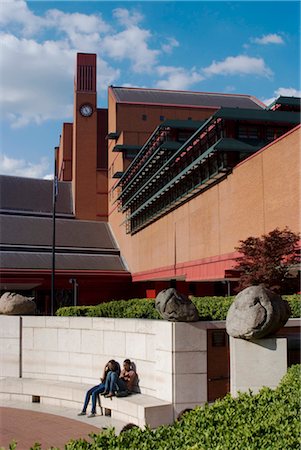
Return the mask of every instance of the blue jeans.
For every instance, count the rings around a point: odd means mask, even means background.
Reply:
[[[128,388],[124,380],[119,378],[118,374],[115,372],[109,371],[109,372],[106,379],[105,386],[105,392],[108,392],[113,393],[117,390],[124,391]]]
[[[93,387],[87,391],[83,408],[82,412],[86,412],[87,407],[89,403],[90,398],[92,395],[92,409],[91,411],[94,415],[96,412],[96,403],[98,395],[104,391],[105,390],[105,386],[104,383],[100,383],[100,384]]]
[[[105,385],[105,392],[109,392],[111,393],[115,392],[117,388],[116,389],[118,379],[118,375],[117,372],[109,371],[106,378]]]

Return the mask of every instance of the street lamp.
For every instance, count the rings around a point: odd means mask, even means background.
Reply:
[[[77,306],[78,290],[78,286],[77,279],[75,278],[70,278],[69,281],[69,283],[73,285],[73,300],[74,306]]]
[[[51,316],[55,315],[54,314],[55,292],[55,261],[56,227],[56,202],[58,194],[58,189],[57,166],[57,159],[59,147],[54,147],[54,174],[53,179],[52,202],[52,261],[51,284]]]

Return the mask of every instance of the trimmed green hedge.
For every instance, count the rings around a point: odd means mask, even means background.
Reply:
[[[301,392],[300,373],[300,365],[295,365],[290,368],[276,389],[264,388],[255,396],[252,392],[240,394],[237,398],[232,398],[229,394],[222,399],[217,401],[211,406],[197,407],[193,410],[184,414],[181,419],[170,426],[160,426],[155,430],[134,428],[116,436],[113,429],[106,430],[100,434],[91,434],[91,443],[83,439],[69,441],[65,446],[65,450],[207,450],[296,450],[301,446],[300,434],[301,430],[300,421],[300,396]]]
[[[155,301],[152,299],[134,299],[130,300],[123,300],[107,302],[94,306],[89,306],[67,307],[60,308],[56,311],[56,315],[61,316],[77,316],[100,317],[127,318],[161,319],[160,315],[155,308]],[[191,299],[196,306],[200,316],[200,320],[204,321],[211,320],[225,320],[229,308],[235,297],[195,297]],[[301,300],[300,295],[291,295],[282,297],[289,302],[292,312],[291,317],[300,317],[300,310]]]

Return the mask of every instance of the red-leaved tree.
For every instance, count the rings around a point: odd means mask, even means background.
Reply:
[[[247,239],[239,241],[240,245],[235,249],[241,254],[236,259],[237,266],[234,268],[241,273],[238,290],[241,290],[251,285],[263,284],[270,288],[273,287],[278,287],[282,292],[287,288],[288,282],[291,277],[290,272],[293,266],[296,267],[300,262],[300,256],[299,245],[300,235],[291,231],[287,227],[281,231],[277,228],[267,234],[260,237],[248,237]]]

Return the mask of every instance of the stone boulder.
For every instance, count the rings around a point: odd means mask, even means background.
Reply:
[[[248,340],[253,339],[259,339],[275,333],[284,326],[290,316],[291,312],[288,302],[283,300],[281,296],[264,287],[262,284],[258,286],[250,286],[239,293],[229,309],[226,320],[226,328],[229,335],[236,338],[240,338]]]
[[[155,302],[155,306],[163,318],[164,319],[169,321],[188,322],[199,321],[199,316],[197,310],[194,304],[184,295],[179,293],[174,288],[170,288],[161,291],[157,296]]]
[[[34,297],[24,297],[23,295],[15,293],[5,292],[0,299],[0,314],[11,315],[31,315],[35,314],[36,310],[36,305],[34,301],[33,302]]]

